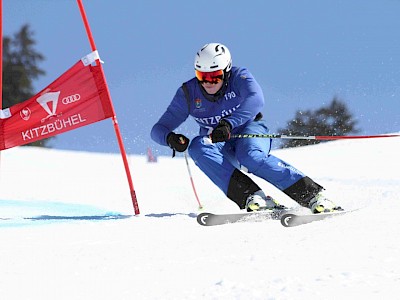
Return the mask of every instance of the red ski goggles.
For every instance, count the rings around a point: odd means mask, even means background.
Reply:
[[[210,72],[204,72],[196,70],[195,71],[196,77],[201,83],[206,82],[216,84],[224,80],[224,74],[223,70],[219,70]]]

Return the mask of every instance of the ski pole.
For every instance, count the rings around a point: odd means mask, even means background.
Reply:
[[[199,206],[198,208],[199,210],[203,209],[203,206],[202,206],[198,196],[196,190],[194,183],[193,177],[192,176],[188,158],[187,151],[184,151],[184,155],[188,171],[192,187],[194,194],[196,198],[197,202]]]
[[[371,135],[349,136],[293,136],[289,135],[271,134],[236,134],[231,136],[231,138],[261,138],[284,139],[295,139],[318,140],[328,140],[351,139],[361,139],[376,138],[399,137],[400,135],[400,134],[393,134]]]

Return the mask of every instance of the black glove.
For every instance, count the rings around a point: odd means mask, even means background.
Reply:
[[[230,138],[231,125],[226,121],[222,119],[217,126],[212,132],[210,136],[213,143],[222,142],[229,140]]]
[[[187,149],[190,141],[187,137],[181,134],[176,134],[173,132],[172,132],[168,134],[167,138],[167,142],[170,148],[172,148],[174,151],[183,152]]]

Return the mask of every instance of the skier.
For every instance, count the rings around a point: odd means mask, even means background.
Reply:
[[[166,111],[152,128],[151,133],[152,139],[159,144],[169,146],[174,151],[183,152],[187,149],[195,163],[222,191],[226,196],[237,204],[240,208],[249,211],[281,209],[285,207],[271,197],[266,195],[260,187],[241,170],[245,170],[269,182],[302,206],[310,208],[313,213],[330,212],[341,208],[322,195],[323,187],[289,164],[283,161],[270,153],[272,139],[261,138],[229,138],[234,134],[267,134],[269,131],[261,113],[264,105],[264,97],[261,88],[252,75],[246,68],[232,66],[231,54],[227,47],[219,43],[210,43],[203,46],[194,57],[195,77],[183,84],[177,91]],[[190,141],[187,137],[173,131],[190,116],[200,125],[199,134]]]

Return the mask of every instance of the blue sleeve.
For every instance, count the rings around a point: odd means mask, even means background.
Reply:
[[[168,146],[166,139],[168,134],[175,129],[185,121],[189,115],[189,111],[187,102],[182,88],[180,87],[177,91],[173,99],[168,107],[166,111],[161,117],[158,122],[154,125],[151,131],[151,138],[157,143],[161,145]]]
[[[232,85],[233,83],[234,90],[238,92],[243,99],[244,99],[239,108],[235,110],[232,114],[225,119],[231,124],[233,129],[242,125],[249,121],[254,119],[257,114],[262,111],[264,104],[264,96],[261,88],[250,72],[243,68],[239,70],[237,74],[231,74],[234,75]]]

